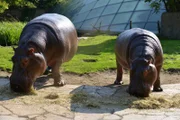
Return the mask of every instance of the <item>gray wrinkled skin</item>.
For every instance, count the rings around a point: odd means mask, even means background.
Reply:
[[[153,33],[149,31],[143,29],[137,28],[132,28],[134,29],[127,30],[120,34],[116,41],[115,47],[115,51],[117,67],[117,76],[115,81],[114,84],[121,84],[123,83],[122,78],[123,68],[130,70],[130,84],[128,90],[129,93],[136,96],[143,97],[147,97],[151,91],[152,88],[155,91],[162,91],[162,89],[160,86],[160,78],[159,76],[160,72],[163,62],[163,51],[159,40],[157,36]]]
[[[53,67],[52,68],[52,73],[54,80],[54,85],[59,86],[60,86],[64,85],[64,81],[61,79],[61,75],[59,71],[59,69],[62,63],[71,60],[77,50],[78,43],[76,30],[74,26],[70,20],[64,16],[63,15],[55,14],[44,14],[40,16],[35,18],[28,23],[24,28],[21,34],[20,39],[18,44],[18,48],[14,49],[15,53],[13,57],[12,56],[13,66],[13,71],[11,76],[10,79],[11,88],[15,91],[20,92],[29,92],[32,87],[34,82],[37,77],[43,74],[47,66]]]

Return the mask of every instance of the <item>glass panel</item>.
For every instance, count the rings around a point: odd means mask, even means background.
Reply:
[[[143,1],[140,1],[138,5],[137,6],[136,10],[151,10],[150,4],[147,2],[147,3]]]
[[[113,24],[126,23],[128,23],[131,16],[132,12],[128,12],[130,13],[121,13],[116,15],[114,21],[113,19]]]
[[[134,1],[130,2],[126,2],[122,4],[120,9],[119,12],[125,12],[130,11],[134,11],[135,8],[137,3],[139,2],[137,1]]]
[[[84,21],[89,12],[84,12],[86,13],[79,14],[72,19],[72,20],[74,23],[82,21]]]
[[[93,18],[95,19],[91,19],[84,22],[81,28],[83,29],[84,28],[88,28],[90,30],[91,29],[92,30],[96,23],[98,19],[99,18]]]
[[[165,13],[165,10],[161,10],[157,13],[153,12],[151,13],[148,21],[150,22],[154,22],[161,21],[161,16],[164,11]]]
[[[111,22],[115,15],[110,15],[108,16],[100,17],[97,23],[96,22],[96,27],[99,27],[111,24]]]
[[[96,3],[97,2],[93,2],[89,4],[88,4],[83,7],[79,13],[84,13],[82,12],[88,11],[92,9]]]
[[[126,26],[126,24],[121,24],[123,25],[113,25],[110,27],[110,31],[115,32],[120,32],[124,31],[124,30]]]
[[[120,6],[120,4],[114,4],[116,5],[111,5],[106,7],[102,15],[112,14],[117,12]]]
[[[109,0],[98,0],[98,1],[95,6],[94,8],[96,8],[104,6],[108,4]]]
[[[134,22],[146,22],[148,18],[150,11],[141,11],[139,12],[134,12],[134,13],[131,19],[133,23]]]
[[[109,4],[113,4],[122,2],[124,0],[110,0]]]
[[[87,18],[88,19],[100,16],[104,8],[103,6],[103,8],[93,9],[89,14]]]
[[[82,23],[83,22],[79,23],[75,23],[74,26],[77,28],[75,29],[79,29],[81,27]]]
[[[137,0],[124,0],[124,2],[129,1],[139,1]]]
[[[104,27],[101,27],[100,30],[107,31],[108,31],[108,26]]]
[[[80,1],[84,1],[85,4],[88,4],[92,2],[96,1],[98,0],[82,0]]]
[[[157,23],[147,23],[145,27],[145,29],[152,31],[158,31],[157,27],[158,29]]]

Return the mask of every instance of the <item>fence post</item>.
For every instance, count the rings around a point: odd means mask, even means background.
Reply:
[[[130,19],[130,29],[132,29],[132,21]]]
[[[157,21],[157,25],[159,34],[160,34],[160,28],[161,30],[160,25],[160,21]]]

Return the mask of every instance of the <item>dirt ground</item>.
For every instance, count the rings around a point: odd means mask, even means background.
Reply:
[[[92,73],[88,74],[78,75],[80,74],[66,73],[62,73],[62,78],[65,80],[66,84],[78,85],[82,85],[99,86],[107,86],[112,85],[116,77],[116,70],[106,70],[108,71]],[[177,72],[175,73],[161,72],[161,76],[160,74],[161,80],[161,84],[167,84],[180,83],[180,73]],[[37,79],[36,83],[52,83],[53,85],[53,78],[52,80],[51,75],[44,75]],[[129,75],[127,71],[125,71],[123,75],[123,78],[124,84],[128,84],[129,82]],[[7,73],[7,72],[0,71],[0,77],[6,77],[11,75],[11,73]]]

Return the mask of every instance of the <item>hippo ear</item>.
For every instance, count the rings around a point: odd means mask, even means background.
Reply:
[[[33,49],[35,48],[29,48],[28,51],[28,55],[33,55],[35,50]]]
[[[12,47],[15,52],[16,50],[16,49],[13,45]]]

